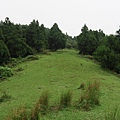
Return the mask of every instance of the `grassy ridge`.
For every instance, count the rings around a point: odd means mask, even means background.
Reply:
[[[70,51],[64,50],[66,51],[60,51],[53,53],[50,54],[52,55],[40,55],[40,59],[35,61],[27,62],[20,64],[16,67],[13,69],[15,70],[19,68],[25,69],[22,71],[17,73],[7,81],[3,82],[0,83],[0,96],[4,90],[8,94],[12,95],[12,100],[7,102],[0,103],[0,119],[4,118],[7,114],[10,114],[12,109],[16,107],[22,106],[26,106],[28,110],[33,107],[36,102],[39,98],[40,95],[43,90],[49,90],[51,95],[50,100],[51,98],[51,104],[53,104],[58,101],[60,94],[65,90],[72,90],[74,95],[73,98],[74,101],[78,100],[80,91],[81,90],[77,89],[80,85],[82,83],[88,83],[88,81],[99,80],[101,84],[101,106],[100,106],[89,112],[84,112],[77,110],[71,108],[67,110],[61,111],[55,114],[55,113],[48,114],[44,119],[53,119],[53,118],[57,120],[67,120],[65,119],[71,120],[75,119],[76,120],[89,120],[90,117],[92,120],[96,119],[99,120],[103,118],[104,118],[104,114],[106,110],[107,110],[110,105],[111,109],[113,107],[117,104],[120,104],[119,100],[120,98],[119,92],[120,90],[120,78],[117,77],[112,74],[105,71],[100,68],[101,67],[90,60],[89,60],[80,56],[78,56],[77,52],[72,50]]]

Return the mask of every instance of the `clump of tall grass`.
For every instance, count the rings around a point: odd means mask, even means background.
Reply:
[[[9,101],[12,97],[12,96],[8,94],[4,91],[1,97],[0,98],[0,102],[4,102]]]
[[[39,60],[39,57],[36,55],[29,55],[22,60],[23,62],[28,61]]]
[[[46,114],[49,106],[49,96],[48,91],[43,91],[39,99],[31,113],[30,118],[30,120],[39,120],[40,113],[41,114],[43,115]]]
[[[12,114],[11,112],[11,116],[10,114],[6,119],[7,120],[29,120],[26,109],[24,107],[20,107],[20,108],[14,110]]]
[[[92,110],[90,109],[96,105],[100,105],[100,98],[99,100],[100,96],[100,83],[97,81],[92,82],[94,83],[89,83],[89,84],[85,90],[84,92],[83,90],[83,94],[82,92],[81,96],[79,100],[78,107],[84,109],[85,111]]]
[[[30,120],[39,120],[39,114],[40,110],[39,112],[40,106],[40,104],[38,102],[32,110],[30,116]]]
[[[49,105],[49,95],[48,91],[43,91],[38,102],[38,103],[40,106],[40,111],[43,115],[44,114],[47,112]]]
[[[120,120],[120,110],[118,106],[115,107],[115,108],[111,110],[111,109],[106,112],[105,116],[105,120]]]
[[[71,105],[72,97],[72,90],[71,92],[70,90],[66,92],[61,94],[60,99],[59,107],[60,109],[69,107]]]

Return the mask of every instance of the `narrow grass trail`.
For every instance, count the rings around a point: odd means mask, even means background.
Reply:
[[[16,70],[19,68],[25,69],[23,71],[19,72],[15,72],[14,76],[10,78],[6,81],[0,83],[0,96],[4,90],[8,94],[12,95],[12,100],[6,102],[0,103],[0,120],[2,120],[6,115],[10,114],[12,109],[17,108],[20,106],[24,106],[28,108],[32,108],[39,98],[40,95],[42,91],[47,90],[50,92],[50,104],[53,104],[58,102],[61,92],[68,90],[72,90],[73,92],[73,101],[77,101],[81,92],[78,88],[82,82],[86,84],[90,81],[99,80],[101,85],[101,106],[98,107],[89,112],[85,112],[77,110],[70,108],[71,109],[61,111],[55,114],[53,113],[49,114],[44,118],[45,120],[49,119],[54,120],[52,119],[61,120],[89,120],[89,118],[91,118],[90,120],[100,120],[105,117],[104,116],[105,111],[108,110],[108,107],[113,107],[116,105],[120,104],[119,99],[120,101],[120,78],[119,78],[112,74],[102,69],[99,65],[88,59],[78,55],[78,52],[73,50],[63,50],[65,51],[60,51],[52,53],[50,54],[52,55],[39,55],[40,59],[32,61],[24,62],[20,64],[14,68],[12,69]]]

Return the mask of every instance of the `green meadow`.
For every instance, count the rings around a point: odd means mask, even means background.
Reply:
[[[114,74],[101,68],[99,64],[92,60],[78,54],[78,51],[72,50],[60,50],[56,52],[52,52],[48,55],[39,54],[39,60],[36,60],[23,62],[12,68],[13,70],[14,75],[6,80],[1,82],[0,83],[0,96],[5,92],[9,95],[11,95],[11,99],[9,101],[1,102],[0,105],[0,120],[4,120],[7,115],[10,115],[13,110],[22,106],[26,107],[28,111],[33,108],[36,103],[38,100],[41,94],[44,90],[48,90],[49,94],[49,101],[51,106],[53,106],[59,102],[60,96],[62,92],[70,90],[73,92],[72,101],[72,103],[71,107],[55,112],[49,111],[46,115],[41,117],[41,119],[46,120],[104,120],[105,116],[105,114],[108,110],[112,110],[115,106],[119,106],[120,104],[120,78],[118,77]],[[80,84],[84,83],[85,85],[91,82],[95,81],[96,80],[100,82],[100,105],[95,107],[91,110],[89,111],[85,111],[77,109],[74,107],[72,105],[77,102],[80,97],[81,89],[78,89],[80,85]],[[23,69],[20,71],[16,71],[21,68]]]

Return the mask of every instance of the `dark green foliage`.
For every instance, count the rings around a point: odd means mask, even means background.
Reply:
[[[117,71],[117,74],[120,74],[120,63],[117,63],[117,64],[114,69],[116,73]],[[120,54],[118,59],[119,59],[120,62]]]
[[[95,106],[96,105],[100,105],[100,99],[99,101],[100,94],[100,90],[99,86],[100,88],[100,83],[97,81],[93,82],[95,83],[89,83],[89,84],[85,91],[84,90],[79,100],[79,103],[78,108],[80,108],[86,111],[91,110],[91,108]]]
[[[60,99],[60,106],[59,104],[60,109],[68,107],[71,105],[72,97],[72,92],[70,90],[65,93],[62,93]]]
[[[96,49],[98,45],[98,42],[93,32],[88,30],[88,28],[85,24],[84,27],[81,29],[82,33],[77,37],[78,43],[78,48],[80,52],[78,53],[86,55],[87,54],[92,55],[92,54]]]
[[[0,64],[7,61],[9,57],[13,57],[15,58],[20,57],[18,56],[24,57],[28,55],[31,55],[36,53],[36,51],[39,52],[43,51],[43,50],[48,48],[49,47],[48,42],[48,32],[45,31],[49,31],[49,30],[45,28],[43,24],[40,26],[39,27],[39,22],[34,20],[28,25],[24,25],[16,24],[12,23],[8,17],[6,17],[4,22],[1,22],[0,27]]]
[[[23,57],[28,56],[26,55],[34,54],[34,52],[32,48],[28,46],[25,42],[25,39],[18,39],[20,38],[13,40],[9,40],[6,44],[8,47],[11,57],[15,57],[15,58],[20,56]]]
[[[94,53],[94,58],[98,61],[99,61],[102,67],[107,68],[111,70],[113,70],[118,73],[120,73],[120,38],[119,36],[115,36],[111,35],[110,36],[106,36],[99,46]]]
[[[4,41],[6,45],[6,42],[10,40],[14,40],[18,38],[21,38],[22,37],[20,31],[19,33],[20,29],[20,26],[17,26],[12,23],[11,22],[8,17],[7,19],[6,17],[5,22],[3,22],[3,23],[0,27],[2,31],[3,37],[4,35]]]
[[[50,50],[55,51],[59,49],[61,49],[65,48],[66,44],[66,37],[65,36],[59,28],[57,24],[55,23],[51,29],[49,35],[48,39],[49,47]]]
[[[40,26],[40,38],[39,38],[41,42],[41,46],[39,47],[41,47],[41,51],[45,50],[43,49],[48,49],[49,47],[47,35],[45,31],[45,28],[43,24]]]
[[[29,24],[29,25],[26,31],[26,40],[27,44],[38,51],[40,50],[39,44],[40,46],[39,35],[39,22],[34,20]]]
[[[0,40],[0,64],[4,63],[8,61],[10,57],[9,51],[3,40]]]
[[[47,37],[45,30],[45,28],[43,24],[40,26],[39,27],[39,22],[34,20],[33,20],[29,26],[28,27],[26,31],[26,40],[27,44],[36,50],[38,51],[36,52],[39,52],[43,50],[44,49],[48,48],[48,44]]]
[[[5,40],[5,39],[3,35],[1,28],[0,31],[0,40],[6,41]]]
[[[23,34],[23,32],[24,34],[23,29],[21,25],[16,25],[18,24],[14,25],[14,24],[10,22],[9,18],[6,18],[2,25],[0,26],[2,33],[4,37],[4,41],[9,50],[10,56],[13,57],[19,57],[19,56],[23,57],[30,54],[33,54],[34,52],[26,43],[26,39],[22,37],[24,36]]]

